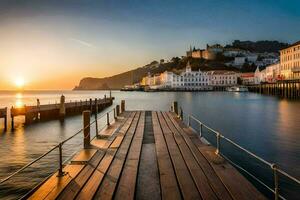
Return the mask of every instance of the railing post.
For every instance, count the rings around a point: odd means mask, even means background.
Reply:
[[[173,104],[174,111],[178,117],[178,105],[177,101],[174,101]]]
[[[59,143],[59,166],[58,175],[56,176],[60,177],[65,175],[65,172],[63,170],[63,165],[62,150],[62,143]]]
[[[97,118],[99,117],[97,117],[98,109],[98,105],[97,98],[95,98],[95,119],[96,133],[96,137],[98,137],[98,122]]]
[[[187,126],[190,127],[190,115],[188,114],[187,122]]]
[[[121,100],[121,112],[122,114],[125,110],[125,100]]]
[[[93,110],[92,99],[90,97],[90,112],[91,110],[90,114],[92,115]]]
[[[120,106],[118,105],[116,105],[116,116],[118,117],[120,114]]]
[[[180,117],[182,121],[183,119],[183,110],[180,106]]]
[[[202,128],[203,126],[201,122],[200,121],[200,125],[199,134],[201,138],[202,136]]]
[[[217,148],[215,153],[218,154],[219,154],[220,150],[220,133],[217,133],[216,136]]]
[[[108,111],[107,114],[107,126],[110,126],[109,113]]]
[[[11,129],[14,130],[14,115],[13,111],[14,107],[12,105],[11,109],[10,114],[11,112]]]
[[[83,111],[83,125],[84,141],[84,148],[88,148],[90,145],[90,117],[91,111],[87,110],[85,111]]]
[[[113,109],[114,119],[116,119],[116,108]]]
[[[4,124],[4,130],[7,131],[7,120],[8,122],[7,117],[7,107],[5,107],[5,111]]]
[[[64,120],[66,113],[65,101],[65,97],[63,94],[60,99],[60,103],[59,114],[60,120]]]
[[[274,181],[274,199],[277,200],[279,199],[279,182],[278,177],[277,166],[276,164],[272,164],[271,167],[273,171]]]

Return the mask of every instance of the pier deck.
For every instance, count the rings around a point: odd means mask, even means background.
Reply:
[[[118,119],[100,134],[106,137],[94,138],[89,149],[83,149],[64,169],[66,175],[59,177],[55,174],[42,184],[30,194],[29,199],[152,199],[258,199],[266,199],[263,195],[233,167],[221,157],[215,153],[215,147],[202,143],[197,134],[187,127],[172,112],[138,111],[125,111]]]

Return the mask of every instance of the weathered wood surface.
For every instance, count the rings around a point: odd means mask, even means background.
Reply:
[[[195,133],[184,125],[173,113],[165,112],[152,112],[147,114],[143,111],[133,112],[126,111],[112,126],[102,132],[110,134],[104,138],[96,138],[91,143],[90,149],[81,151],[64,170],[70,173],[60,178],[55,174],[51,177],[31,194],[30,199],[152,199],[233,199],[264,199],[266,198],[234,168],[222,158],[214,153],[215,149],[211,146],[202,143]],[[147,192],[148,188],[152,192]]]

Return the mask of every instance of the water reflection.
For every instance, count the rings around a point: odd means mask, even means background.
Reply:
[[[19,108],[24,106],[23,98],[23,94],[21,93],[17,93],[15,96],[16,100],[15,101],[15,107]]]

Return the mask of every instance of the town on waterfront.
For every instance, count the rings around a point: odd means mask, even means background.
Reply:
[[[300,2],[295,0],[287,1],[255,0],[251,1],[193,0],[152,1],[56,0],[30,0],[22,1],[0,0],[0,7],[0,173],[0,200],[30,199],[65,200],[110,200],[114,199],[129,200],[234,200],[297,200],[300,195],[300,111]]]
[[[181,58],[175,57],[167,64],[172,65],[171,70],[160,73],[152,74],[149,72],[141,81],[131,85],[126,85],[121,89],[125,91],[137,91],[141,90],[148,91],[201,91],[224,90],[229,90],[234,86],[243,85],[248,86],[269,83],[273,83],[299,79],[300,59],[300,41],[294,43],[290,45],[285,44],[282,48],[277,51],[271,52],[257,52],[243,49],[248,45],[256,43],[244,41],[246,42],[235,41],[232,45],[228,45],[224,47],[219,44],[211,45],[207,45],[206,49],[198,49],[190,47],[190,50],[186,52],[186,55]],[[179,70],[175,67],[178,62],[185,62],[187,59],[187,63],[185,69]],[[156,62],[153,67],[159,68],[166,62],[162,59],[160,63]],[[209,65],[203,70],[201,70],[203,62]],[[265,48],[273,42],[265,42]],[[193,70],[190,61],[193,62],[193,68],[200,68],[197,70]],[[240,48],[233,48],[230,46],[240,46]],[[217,65],[213,65],[213,62],[217,62]],[[218,68],[222,68],[220,71]]]

